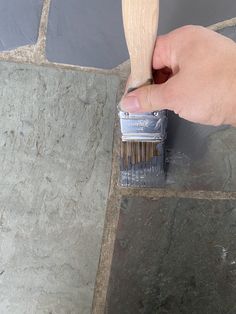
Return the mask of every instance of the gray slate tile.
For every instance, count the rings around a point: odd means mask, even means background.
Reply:
[[[30,44],[34,44],[37,40],[40,20],[42,9],[43,0],[7,0],[0,0],[0,51],[8,50],[16,48],[25,45]]]
[[[110,178],[113,125],[116,106],[116,92],[119,82],[118,77],[99,74],[1,62],[0,67],[0,243],[0,313],[8,314],[57,313],[85,314],[90,313],[103,229],[106,204]]]
[[[124,198],[122,202],[113,258],[109,286],[106,308],[106,314],[181,314],[200,314],[204,313],[215,314],[236,313],[235,295],[236,291],[236,201],[220,200],[222,201],[206,200],[180,199],[176,198],[153,200],[149,200],[142,198]]]
[[[49,60],[57,62],[109,69],[114,67],[128,59],[128,55],[123,32],[121,8],[121,1],[113,0],[70,0],[66,1],[62,0],[56,0],[51,3],[48,28],[46,53]],[[236,4],[235,0],[202,0],[198,1],[190,0],[160,0],[160,21],[159,32],[160,34],[168,32],[177,27],[187,24],[199,24],[206,26],[236,16]]]
[[[83,66],[89,66],[101,68],[112,68],[127,59],[128,57],[123,31],[121,11],[121,1],[113,0],[70,0],[66,1],[60,0],[52,1],[49,18],[48,28],[46,53],[49,60],[63,63],[76,64]]]

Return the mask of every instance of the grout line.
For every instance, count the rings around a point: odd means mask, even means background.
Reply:
[[[120,67],[115,68],[111,69],[106,69],[89,67],[85,67],[77,65],[60,63],[45,60],[45,64],[43,65],[46,65],[62,69],[74,70],[78,70],[86,72],[90,72],[107,75],[120,75]]]
[[[51,0],[44,0],[43,5],[42,11],[39,28],[38,37],[37,44],[36,42],[35,57],[34,55],[35,62],[38,61],[39,63],[40,59],[42,63],[47,62],[46,57],[46,38],[48,25],[49,13],[51,4]]]
[[[110,189],[109,193],[104,226],[103,233],[100,255],[94,293],[92,309],[92,314],[101,314],[105,313],[106,301],[107,295],[112,262],[113,253],[116,235],[120,212],[121,195],[117,185],[117,182],[119,174],[119,169],[117,161],[117,156],[119,149],[118,124],[118,120],[116,116],[113,138],[112,168],[111,173]],[[118,89],[117,100],[119,99],[123,90],[123,84],[124,80],[120,80],[120,88]]]
[[[158,189],[142,189],[130,188],[129,190],[121,188],[121,195],[127,197],[131,196],[134,197],[140,197],[153,199],[166,198],[170,198],[174,197],[179,198],[203,199],[218,200],[228,200],[232,199],[236,200],[236,192],[232,192],[210,191],[181,191]]]
[[[119,196],[118,197],[112,192],[108,202],[108,209],[106,213],[104,229],[104,234],[103,232],[101,251],[98,268],[95,285],[95,287],[92,308],[92,314],[101,314],[105,312],[105,306],[107,294],[107,288],[108,288],[111,269],[113,253],[115,243],[116,233],[118,225],[120,210],[120,206],[121,200]]]
[[[234,18],[219,22],[219,23],[214,24],[210,26],[207,27],[210,29],[216,31],[223,29],[223,28],[236,26],[236,17],[234,17]]]

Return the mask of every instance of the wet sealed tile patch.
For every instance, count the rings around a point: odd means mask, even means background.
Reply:
[[[236,191],[236,128],[222,127],[217,128],[190,123],[185,120],[178,118],[175,114],[170,114],[168,128],[167,153],[166,157],[167,165],[167,175],[165,187],[172,189],[183,190],[197,190]]]
[[[235,294],[236,290],[236,201],[228,200],[199,200],[193,199],[163,198],[156,200],[130,197],[122,199],[121,210],[116,238],[106,305],[106,313],[122,314],[171,314],[190,313],[199,314],[204,313],[225,314],[236,312]]]
[[[84,72],[1,62],[0,67],[0,243],[0,312],[6,314],[58,313],[85,314],[90,313],[104,222],[104,218],[110,178],[114,118],[116,107],[116,94],[120,80],[115,76]]]

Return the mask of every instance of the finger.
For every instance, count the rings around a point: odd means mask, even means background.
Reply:
[[[198,26],[187,25],[172,31],[166,35],[158,36],[156,42],[153,55],[153,69],[160,69],[166,67],[170,68],[175,75],[180,68],[181,60],[185,58],[185,53],[188,49],[195,37],[196,33],[202,34],[202,27]]]
[[[176,107],[175,86],[175,78],[172,78],[165,83],[160,85],[151,85],[140,88],[128,94],[123,97],[120,104],[121,110],[127,112],[131,113],[148,112],[159,110],[167,109],[177,111]]]
[[[171,54],[170,45],[169,34],[165,34],[167,35],[158,36],[156,40],[153,57],[153,68],[156,69],[161,69],[166,67],[171,68]]]

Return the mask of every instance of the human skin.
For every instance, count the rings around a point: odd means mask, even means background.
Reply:
[[[190,121],[203,124],[214,125],[230,124],[236,126],[236,43],[230,39],[223,36],[201,26],[185,26],[157,38],[153,58],[153,68],[157,70],[168,68],[173,72],[168,80],[161,84],[155,84],[143,87],[124,95],[121,101],[120,106],[121,110],[132,113],[135,112],[147,112],[164,109],[168,109],[173,111],[181,117]]]

